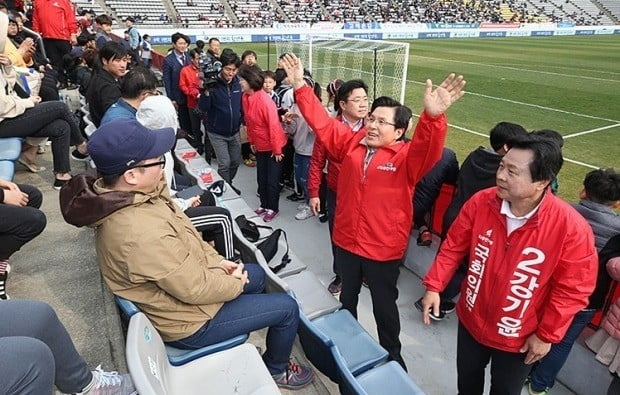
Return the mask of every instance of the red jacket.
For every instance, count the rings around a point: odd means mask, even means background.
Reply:
[[[248,140],[251,144],[255,146],[258,152],[271,152],[276,155],[282,154],[282,148],[287,144],[287,138],[280,122],[276,106],[270,96],[261,89],[250,95],[244,93],[242,97],[242,105],[245,123],[247,128]]]
[[[496,195],[496,186],[479,192],[467,201],[448,231],[447,237],[423,282],[429,291],[442,291],[462,260],[469,255],[469,266],[457,307],[459,320],[476,340],[483,345],[510,352],[518,352],[528,337],[534,333],[543,341],[557,343],[563,338],[576,313],[586,307],[589,296],[594,289],[597,275],[598,261],[591,228],[583,217],[565,202],[550,193],[546,193],[536,213],[522,226],[507,236],[506,218],[500,211],[502,201]]]
[[[41,34],[43,38],[59,39],[61,40],[70,41],[72,34],[77,34],[78,25],[73,7],[69,0],[37,0],[34,2],[33,19],[33,29]]]
[[[389,261],[403,258],[408,241],[412,220],[412,207],[413,187],[436,162],[440,158],[447,130],[447,122],[444,115],[433,118],[422,112],[412,142],[402,142],[378,149],[364,173],[363,165],[367,150],[365,142],[365,127],[354,135],[348,126],[333,118],[329,118],[310,87],[295,89],[295,99],[305,119],[327,150],[329,154],[342,163],[340,175],[338,179],[337,209],[333,234],[333,242],[340,247],[354,254],[378,261]]]
[[[198,104],[198,98],[200,94],[199,88],[200,84],[200,80],[199,76],[200,70],[196,68],[193,64],[182,67],[180,73],[179,86],[180,90],[184,93],[187,99],[187,108],[194,109]]]
[[[319,191],[322,180],[323,169],[325,168],[325,164],[327,163],[327,172],[326,179],[328,187],[333,191],[337,191],[337,183],[341,165],[342,164],[333,157],[329,155],[324,145],[318,140],[316,140],[314,145],[308,172],[308,190],[309,198],[319,197]],[[342,122],[342,116],[339,115],[335,118]]]

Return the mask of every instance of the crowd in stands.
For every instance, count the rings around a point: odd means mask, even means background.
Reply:
[[[294,54],[283,54],[275,71],[261,70],[259,57],[250,47],[240,56],[215,38],[195,44],[184,33],[176,32],[162,68],[165,97],[157,88],[157,80],[149,65],[149,35],[140,36],[132,17],[125,18],[126,37],[117,42],[110,36],[112,20],[104,14],[79,25],[69,1],[54,0],[65,7],[61,21],[49,17],[47,1],[36,0],[31,25],[41,33],[49,59],[39,57],[19,28],[25,19],[0,1],[0,103],[0,137],[24,137],[25,143],[21,161],[32,172],[41,171],[34,159],[42,138],[51,139],[56,189],[60,189],[61,212],[71,225],[96,227],[96,251],[104,281],[113,293],[136,304],[152,322],[165,342],[180,349],[195,349],[267,327],[267,345],[262,356],[269,373],[281,388],[301,389],[314,380],[313,368],[296,364],[290,358],[300,319],[298,303],[286,293],[265,293],[265,271],[257,264],[240,261],[233,242],[233,220],[227,208],[218,207],[215,192],[192,190],[192,181],[178,171],[172,151],[177,139],[183,137],[208,161],[216,160],[218,174],[239,196],[242,192],[234,180],[241,164],[255,168],[257,183],[245,192],[258,191],[260,202],[255,212],[266,224],[280,215],[280,195],[287,187],[292,193],[285,198],[299,204],[295,220],[304,221],[320,215],[330,223],[334,278],[327,288],[355,318],[362,283],[368,284],[380,344],[404,370],[408,370],[401,353],[397,279],[412,227],[418,230],[417,244],[428,247],[433,236],[428,216],[443,184],[453,184],[457,192],[443,220],[442,242],[437,256],[423,281],[426,294],[415,303],[425,323],[439,321],[456,309],[459,319],[457,355],[458,388],[460,393],[483,393],[485,365],[492,363],[491,393],[520,394],[525,382],[530,394],[547,394],[579,333],[602,307],[612,278],[618,278],[620,219],[620,177],[614,169],[596,169],[586,175],[579,203],[572,207],[556,196],[563,159],[561,134],[552,130],[527,131],[519,125],[503,121],[491,129],[489,146],[475,149],[458,169],[455,154],[444,146],[448,128],[446,111],[464,95],[464,77],[450,74],[436,88],[428,79],[423,94],[424,108],[414,128],[412,109],[387,96],[370,101],[364,80],[333,80],[326,88],[329,100],[324,107],[321,87]],[[0,314],[12,320],[0,319],[0,355],[12,355],[11,363],[1,356],[0,388],[16,388],[16,392],[46,393],[54,385],[68,393],[96,393],[107,385],[126,395],[134,391],[130,377],[87,367],[53,310],[42,302],[8,301],[6,289],[11,256],[43,231],[46,225],[41,192],[31,186],[0,180]],[[610,395],[620,387],[620,321],[616,304],[601,329],[588,343],[614,375]],[[72,110],[58,98],[58,90],[71,83],[80,87],[96,130],[88,139]],[[326,17],[319,2],[310,1],[302,6],[279,3],[316,22]],[[469,21],[473,15],[448,5],[428,17]],[[32,80],[17,78],[16,66],[32,66],[39,72],[37,93]],[[97,170],[72,176],[70,160],[92,161]],[[472,1],[470,9],[494,19],[494,10]],[[377,9],[364,2],[362,6],[376,16],[386,3],[376,2]],[[217,63],[222,67],[209,74],[203,67]],[[403,2],[404,7],[415,7],[420,2]]]

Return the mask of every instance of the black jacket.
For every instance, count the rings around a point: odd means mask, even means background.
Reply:
[[[442,230],[444,235],[447,233],[448,229],[460,211],[461,208],[469,198],[479,191],[496,185],[496,173],[502,157],[488,148],[480,147],[469,154],[461,166],[457,183],[457,192],[448,208],[444,214]]]
[[[456,183],[459,171],[456,155],[451,149],[444,148],[440,159],[416,185],[414,193],[414,219],[418,227],[422,223],[418,223],[426,213],[430,212],[431,209],[439,195],[442,185],[445,183],[454,185]]]
[[[239,80],[236,75],[229,84],[219,76],[217,78],[217,87],[206,94],[201,95],[198,106],[201,111],[205,112],[206,119],[205,124],[205,128],[208,133],[214,133],[226,137],[231,137],[238,133],[242,118],[242,110],[241,103],[242,93]]]
[[[586,308],[599,310],[603,308],[611,285],[613,281],[606,269],[607,262],[612,258],[620,256],[620,234],[617,235],[609,239],[605,246],[600,250],[598,255],[599,259],[599,267],[597,281],[595,289],[590,297],[588,307]]]
[[[96,127],[100,126],[101,119],[109,107],[117,101],[121,96],[120,84],[106,71],[100,68],[91,78],[87,90],[86,99],[89,105],[90,117]]]

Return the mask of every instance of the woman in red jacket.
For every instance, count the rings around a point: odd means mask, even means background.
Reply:
[[[268,222],[272,221],[279,211],[279,182],[282,169],[283,148],[286,143],[286,137],[282,128],[275,104],[271,98],[263,89],[263,78],[258,68],[254,66],[243,66],[239,68],[238,75],[243,93],[242,106],[249,141],[257,159],[257,172],[258,190],[260,197],[260,207],[255,211],[259,216],[264,214],[263,221]]]

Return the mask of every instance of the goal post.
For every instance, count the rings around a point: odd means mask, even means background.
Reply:
[[[409,43],[378,40],[372,40],[352,38],[343,38],[317,34],[308,34],[305,40],[295,41],[276,41],[276,50],[278,58],[281,54],[292,52],[302,59],[303,64],[312,74],[314,79],[324,87],[335,79],[341,79],[345,81],[353,79],[363,79],[369,87],[369,98],[374,99],[381,96],[389,96],[404,103],[407,77],[407,71],[409,55]]]

